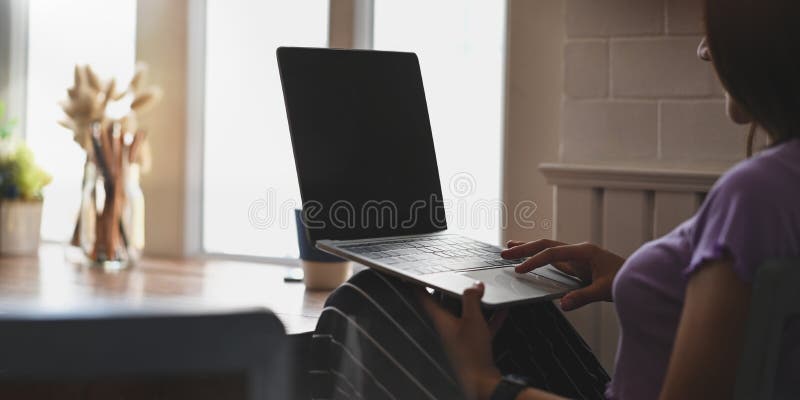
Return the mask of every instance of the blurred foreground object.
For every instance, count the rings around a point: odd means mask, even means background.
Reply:
[[[23,140],[12,134],[16,120],[5,120],[5,108],[4,103],[0,102],[0,254],[7,255],[28,255],[35,254],[39,246],[42,208],[42,190],[51,180],[51,176],[44,171],[35,163],[32,151]]]
[[[103,80],[88,66],[75,66],[74,85],[67,90],[68,98],[60,104],[67,117],[58,123],[74,132],[74,141],[86,152],[81,208],[71,243],[80,247],[89,260],[113,269],[127,266],[138,260],[144,247],[144,200],[139,181],[141,173],[150,170],[150,156],[146,133],[138,128],[138,116],[150,109],[160,100],[162,93],[160,87],[147,85],[147,64],[139,63],[132,79],[124,91],[117,91],[115,79]]]

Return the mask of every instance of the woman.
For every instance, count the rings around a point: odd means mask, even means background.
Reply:
[[[697,214],[667,235],[643,246],[627,260],[591,244],[567,244],[544,240],[527,243],[511,241],[502,256],[510,259],[530,257],[516,268],[521,273],[549,264],[592,283],[563,297],[560,305],[566,312],[595,301],[614,301],[620,319],[621,337],[614,375],[604,396],[622,399],[687,399],[732,398],[754,273],[765,260],[800,256],[800,40],[800,4],[795,0],[705,0],[706,37],[698,49],[698,56],[712,63],[726,91],[728,115],[736,122],[757,124],[767,131],[772,143],[767,149],[735,166],[716,182]],[[487,318],[479,306],[484,287],[478,284],[464,293],[459,318],[430,296],[373,272],[359,274],[332,295],[314,338],[317,381],[336,397],[428,398],[461,397],[484,399],[552,399],[564,396],[600,399],[607,376],[566,321],[548,304],[516,307]],[[776,391],[782,398],[800,398],[800,391],[791,379],[800,364],[800,324],[790,322],[785,329]],[[526,374],[533,380],[526,388],[501,375],[510,372]]]

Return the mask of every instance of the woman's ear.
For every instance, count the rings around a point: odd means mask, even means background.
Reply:
[[[710,52],[707,42],[707,38],[703,37],[700,42],[697,49],[697,57],[701,60],[711,62],[712,58]]]

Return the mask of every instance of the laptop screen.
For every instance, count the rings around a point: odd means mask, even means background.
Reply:
[[[277,52],[280,73],[308,234],[311,240],[330,239],[342,240],[437,232],[446,228],[446,223],[434,147],[421,74],[417,57],[412,53],[355,50],[342,50],[281,47]]]

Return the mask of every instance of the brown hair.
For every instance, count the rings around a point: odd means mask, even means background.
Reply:
[[[800,137],[800,0],[705,0],[705,20],[707,40],[713,64],[723,85],[728,92],[769,134],[775,143]]]

